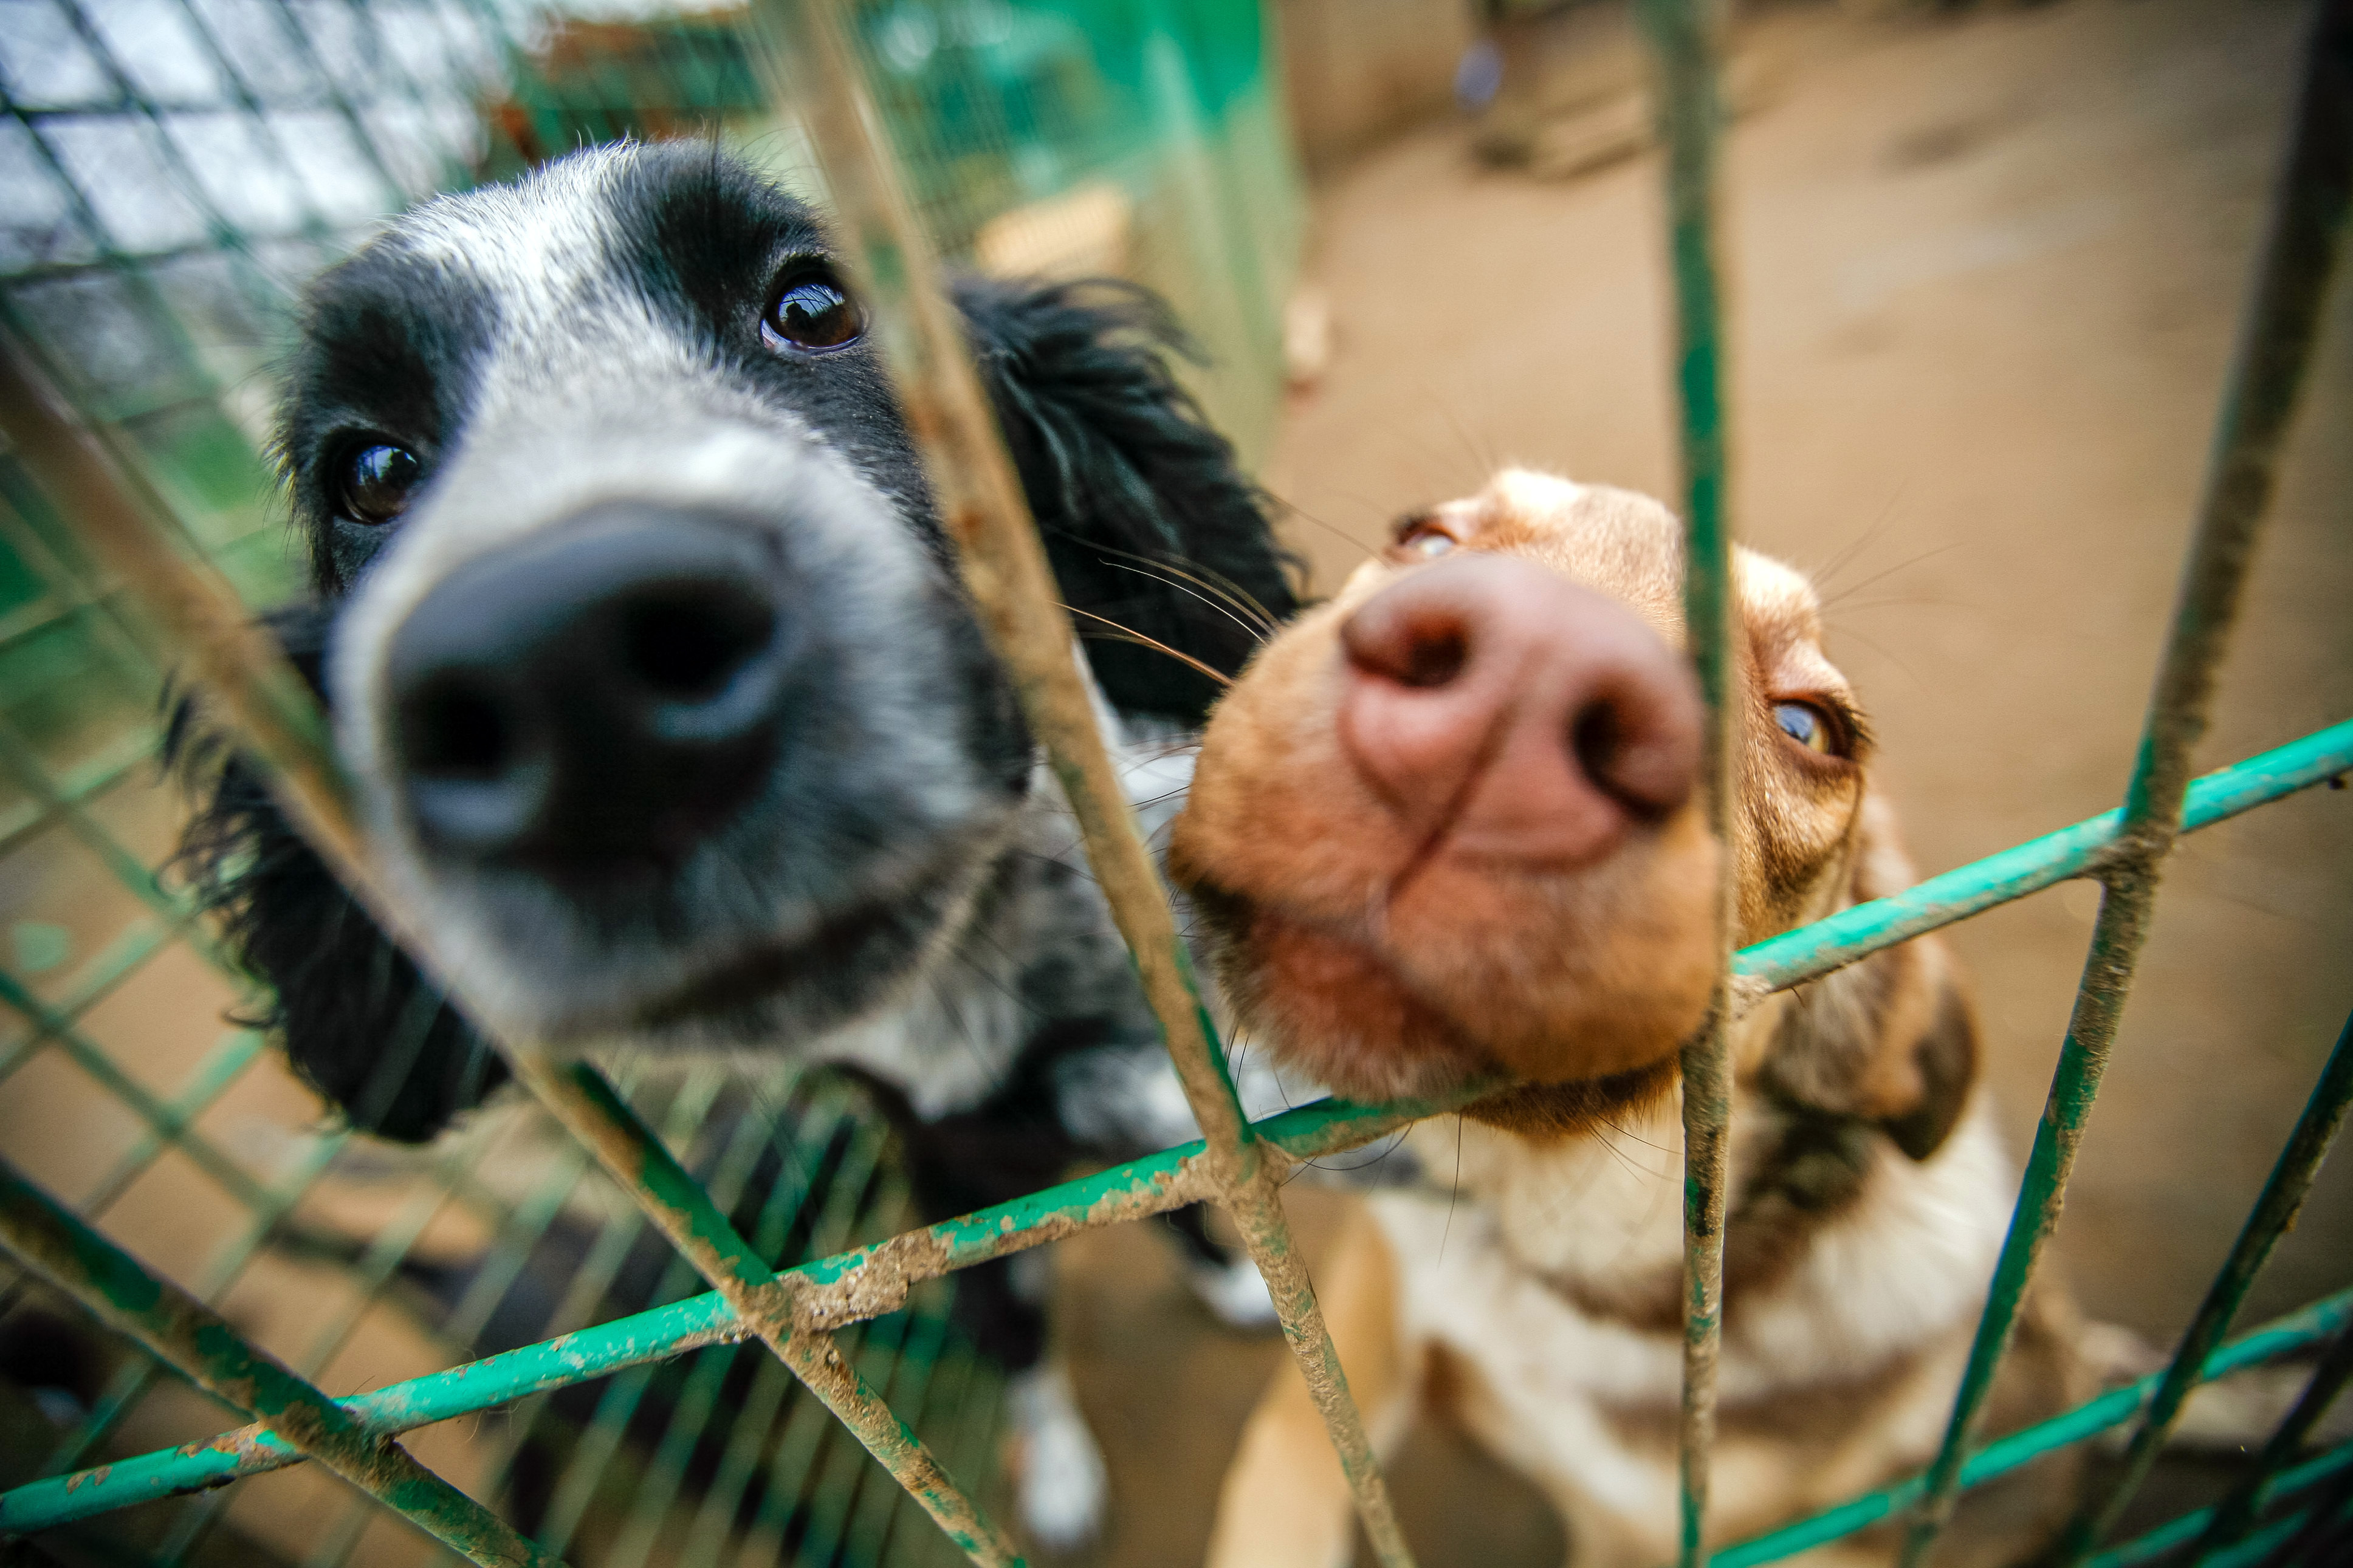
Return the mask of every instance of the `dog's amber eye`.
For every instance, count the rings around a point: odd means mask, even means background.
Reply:
[[[1411,558],[1428,558],[1441,555],[1454,549],[1460,542],[1434,515],[1416,514],[1400,520],[1394,531],[1395,553]]]
[[[1774,711],[1777,723],[1783,731],[1809,750],[1830,755],[1843,755],[1839,729],[1834,721],[1820,708],[1809,703],[1786,701],[1776,704]]]
[[[862,334],[862,315],[840,287],[824,274],[805,274],[787,281],[762,321],[763,340],[773,349],[796,349],[805,352],[820,352],[848,346]]]
[[[408,449],[384,442],[361,447],[343,461],[338,479],[337,509],[341,515],[354,522],[372,527],[392,521],[404,509],[423,471],[419,459]]]

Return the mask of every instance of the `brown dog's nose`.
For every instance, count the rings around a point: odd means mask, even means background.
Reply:
[[[1448,847],[1483,858],[1573,867],[1600,858],[1632,823],[1658,818],[1685,803],[1695,785],[1702,745],[1702,703],[1685,661],[1626,605],[1533,563],[1499,555],[1467,553],[1413,571],[1359,607],[1341,628],[1348,666],[1338,731],[1351,760],[1372,785],[1418,832],[1446,831]]]

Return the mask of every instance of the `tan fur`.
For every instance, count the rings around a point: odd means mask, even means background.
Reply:
[[[1670,643],[1681,643],[1680,531],[1668,511],[1642,497],[1511,469],[1481,494],[1409,521],[1398,545],[1266,647],[1211,721],[1170,861],[1208,915],[1229,997],[1287,1062],[1358,1097],[1432,1090],[1499,1070],[1520,1081],[1461,1124],[1423,1123],[1410,1135],[1424,1166],[1457,1190],[1375,1197],[1318,1282],[1344,1362],[1377,1439],[1393,1440],[1442,1383],[1448,1413],[1560,1507],[1577,1564],[1662,1562],[1674,1553],[1681,1315],[1680,1126],[1673,1053],[1705,1007],[1714,849],[1698,800],[1631,833],[1599,864],[1546,874],[1421,859],[1347,764],[1335,735],[1345,618],[1434,549],[1491,551],[1530,559],[1628,604]],[[1998,1248],[2014,1182],[1975,1083],[1975,1024],[1951,958],[1926,938],[1764,1002],[1735,1026],[1736,1097],[1721,1425],[1709,1536],[1724,1542],[1784,1522],[1915,1469],[1933,1453]],[[1799,573],[1743,550],[1736,558],[1740,701],[1734,844],[1739,941],[1747,943],[1910,883],[1892,811],[1869,785],[1870,742],[1844,679],[1823,654],[1815,595]],[[1210,1561],[1223,1568],[1345,1562],[1348,1496],[1303,1386],[1286,1371],[1253,1416],[1227,1481]],[[2059,1297],[2045,1294],[1996,1395],[2002,1426],[2042,1417],[2081,1395]],[[2033,1476],[1978,1513],[1989,1528],[1957,1540],[1940,1562],[2007,1561],[2051,1524],[2052,1488]],[[1843,756],[1810,752],[1780,731],[1774,705],[1797,700],[1841,716]],[[1809,1561],[1887,1562],[1894,1538],[1872,1534]]]

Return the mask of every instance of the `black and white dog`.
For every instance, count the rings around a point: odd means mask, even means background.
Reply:
[[[410,213],[312,286],[283,393],[279,450],[317,592],[269,623],[324,697],[385,875],[440,936],[462,989],[499,1027],[580,1052],[783,1051],[853,1064],[901,1102],[923,1201],[942,1215],[1033,1190],[1077,1153],[1123,1157],[1191,1135],[1140,994],[1014,701],[965,600],[900,411],[811,209],[702,143],[604,147]],[[1220,592],[1284,616],[1294,604],[1262,498],[1166,369],[1175,335],[1160,306],[1130,289],[969,283],[957,295],[1067,603],[1226,672],[1240,668],[1255,637]],[[206,795],[186,855],[249,964],[277,990],[275,1023],[299,1071],[362,1129],[400,1141],[427,1140],[503,1078],[502,1068],[290,833],[254,780],[184,712],[177,741]],[[1060,1377],[1042,1360],[1041,1298],[1004,1268],[965,1288],[994,1301],[1033,1457],[1022,1497],[1029,1528],[1050,1544],[1082,1538],[1101,1516],[1102,1466]],[[1143,802],[1180,793],[1213,682],[1155,650],[1102,641],[1087,656]],[[1193,1224],[1188,1252],[1204,1293],[1238,1321],[1266,1310],[1254,1271],[1209,1245]]]

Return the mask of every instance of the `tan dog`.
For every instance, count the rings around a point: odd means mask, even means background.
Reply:
[[[1228,996],[1283,1063],[1357,1099],[1439,1091],[1487,1073],[1515,1085],[1411,1134],[1431,1189],[1374,1196],[1317,1280],[1345,1367],[1377,1442],[1392,1445],[1419,1409],[1452,1418],[1555,1500],[1578,1564],[1666,1563],[1676,1543],[1682,1242],[1676,1045],[1701,1022],[1710,981],[1709,901],[1716,861],[1696,784],[1702,710],[1681,653],[1680,530],[1665,509],[1637,495],[1508,470],[1480,496],[1405,520],[1388,552],[1263,649],[1211,721],[1170,860],[1205,914]],[[1973,1015],[1943,948],[1922,939],[1756,1005],[1738,1021],[1721,1427],[1709,1536],[1723,1542],[1793,1520],[1924,1465],[1936,1444],[2002,1237],[2015,1182],[1976,1083]],[[1822,653],[1816,596],[1799,573],[1746,551],[1738,552],[1737,937],[1745,944],[1909,883],[1888,805],[1870,786],[1870,734],[1846,681]],[[1303,1384],[1286,1370],[1255,1412],[1225,1486],[1212,1563],[1306,1568],[1347,1561],[1348,1495]],[[1992,1406],[1995,1431],[2055,1412],[2080,1395],[2063,1301],[2048,1290],[2031,1302]],[[1971,1502],[1940,1563],[2010,1559],[2055,1522],[2052,1465]],[[1886,1561],[1894,1538],[1885,1530],[1808,1560]]]

